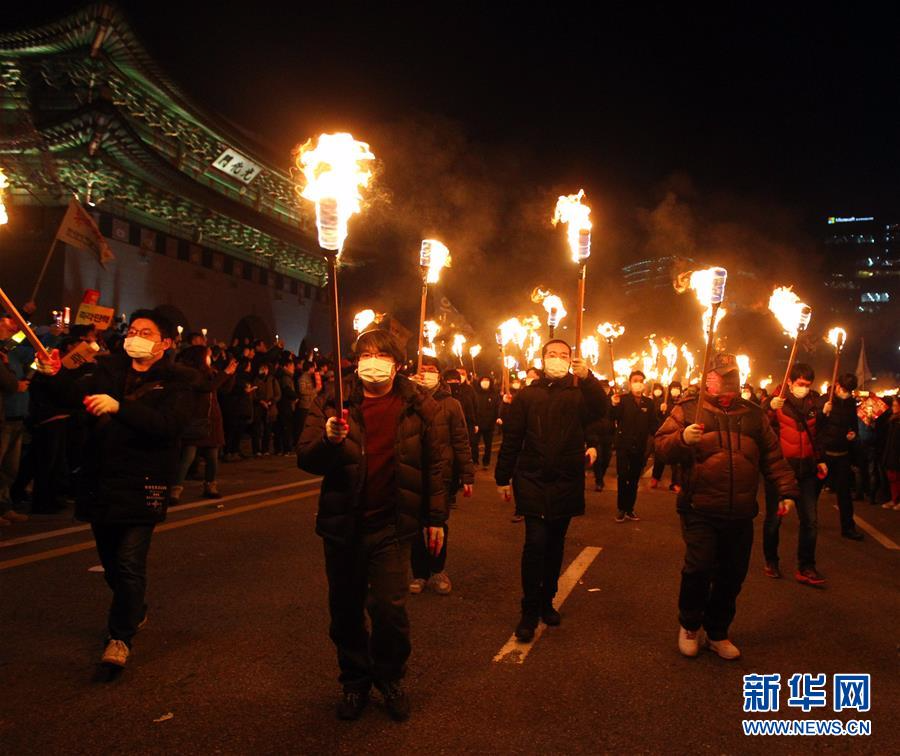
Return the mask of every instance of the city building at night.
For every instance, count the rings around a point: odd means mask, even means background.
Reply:
[[[189,100],[155,65],[116,8],[100,3],[49,25],[0,35],[0,166],[8,178],[9,223],[0,235],[4,286],[20,303],[28,299],[50,247],[56,247],[36,301],[40,312],[78,304],[85,289],[100,290],[102,304],[124,313],[142,306],[161,306],[188,331],[207,327],[211,336],[228,340],[234,334],[270,339],[277,333],[295,350],[301,339],[326,340],[328,331],[323,292],[327,269],[315,243],[315,217],[299,206],[288,168],[290,156],[271,157],[254,140]],[[53,239],[71,197],[75,196],[91,213],[117,258],[103,269],[94,256]]]

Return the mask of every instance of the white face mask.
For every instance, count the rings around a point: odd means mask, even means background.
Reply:
[[[491,384],[489,380],[482,380],[480,383],[481,388],[485,390],[489,389]]]
[[[556,357],[551,357],[546,359],[543,366],[544,372],[550,379],[560,379],[564,377],[568,374],[570,364],[568,360]]]
[[[741,397],[745,400],[750,400],[752,395],[750,391],[744,391],[741,393]]]
[[[845,400],[850,398],[850,393],[846,391],[839,387],[836,387],[835,392],[839,399]]]
[[[653,391],[653,395],[656,397],[661,397],[663,393],[662,390],[658,389],[657,389]]]
[[[433,389],[437,387],[439,383],[440,377],[439,373],[429,372],[425,372],[422,377],[422,385],[427,389]]]
[[[124,349],[127,355],[133,359],[148,359],[155,356],[154,347],[156,346],[156,342],[150,340],[139,336],[127,337],[124,341]]]
[[[809,393],[811,389],[807,386],[799,386],[795,385],[791,387],[791,391],[794,397],[798,399],[804,399]]]
[[[375,357],[360,360],[357,369],[357,373],[361,380],[366,383],[378,385],[386,383],[391,380],[394,374],[394,362],[391,360]]]
[[[645,384],[642,382],[631,382],[631,390],[633,394],[638,395],[643,394]]]
[[[532,385],[532,384],[534,380],[533,378],[526,378],[525,381],[525,385],[528,386]]]
[[[518,391],[521,387],[521,383],[519,382],[513,382],[511,386],[512,389]]]
[[[672,397],[676,397],[680,396],[681,392],[682,391],[678,388],[673,388],[670,390],[670,394]]]

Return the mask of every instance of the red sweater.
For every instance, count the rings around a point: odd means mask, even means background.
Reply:
[[[385,526],[396,519],[396,464],[395,449],[399,419],[403,406],[403,401],[394,391],[383,397],[364,398],[361,406],[365,431],[365,485],[362,512],[367,529],[375,530]]]

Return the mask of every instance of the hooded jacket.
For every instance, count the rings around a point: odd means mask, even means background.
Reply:
[[[710,516],[732,520],[753,518],[759,513],[756,498],[760,472],[774,486],[780,499],[799,497],[799,489],[795,475],[783,457],[778,439],[762,409],[747,401],[737,398],[726,408],[706,399],[698,422],[706,427],[700,441],[697,445],[687,445],[683,439],[683,431],[695,418],[697,399],[692,399],[678,404],[656,434],[655,447],[657,455],[668,464],[684,465],[684,483],[677,500],[678,512],[696,511]]]
[[[341,444],[333,444],[325,438],[325,420],[337,414],[332,395],[317,400],[309,411],[298,446],[298,466],[307,472],[323,476],[315,531],[326,540],[342,544],[351,542],[358,527],[366,476],[366,435],[361,407],[364,396],[361,381],[352,377],[346,382],[348,391],[345,407],[348,412],[349,434]],[[404,402],[396,431],[395,457],[396,513],[397,538],[406,539],[417,536],[422,525],[439,526],[447,520],[447,506],[443,480],[444,451],[434,426],[439,409],[436,401],[403,376],[397,375],[393,389]]]
[[[503,438],[495,471],[495,480],[498,486],[513,485],[517,514],[536,516],[552,519],[582,515],[584,511],[585,450],[594,440],[587,437],[586,428],[606,413],[608,400],[597,379],[591,373],[576,386],[572,374],[555,381],[545,377],[520,390],[514,397],[504,424]]]

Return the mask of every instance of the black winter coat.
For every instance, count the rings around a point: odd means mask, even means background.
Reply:
[[[87,395],[108,394],[120,402],[117,414],[90,418],[88,443],[84,451],[82,471],[76,480],[76,518],[98,524],[148,525],[164,521],[172,486],[180,456],[180,436],[191,415],[193,404],[191,386],[197,372],[163,358],[144,373],[132,372],[130,358],[122,352],[98,358],[96,370],[82,381],[76,383],[70,399],[79,402]],[[133,379],[126,396],[126,382],[130,375]]]
[[[499,416],[500,406],[500,396],[493,388],[483,389],[479,385],[474,389],[475,395],[475,424],[481,428],[489,428],[495,425]]]
[[[825,454],[848,454],[852,443],[847,438],[847,433],[852,432],[858,435],[859,431],[856,400],[851,397],[842,399],[835,395],[832,404],[832,412],[826,416],[820,407],[816,422],[818,441]],[[822,407],[827,401],[827,396],[822,398]]]
[[[457,475],[462,484],[474,484],[474,466],[466,420],[460,403],[453,398],[446,386],[439,386],[432,395],[437,405],[437,412],[434,422],[434,429],[442,452],[443,478],[446,490],[451,491]]]
[[[331,444],[325,437],[326,418],[336,415],[333,397],[316,400],[308,413],[298,446],[298,466],[307,472],[323,476],[315,530],[324,539],[343,544],[351,542],[357,529],[365,483],[365,431],[361,408],[363,397],[362,385],[358,380],[348,379],[346,387],[348,391],[345,407],[349,412],[349,435],[342,444]],[[448,512],[443,481],[444,452],[434,427],[438,406],[434,399],[406,378],[398,375],[395,379],[394,391],[398,392],[405,403],[398,422],[395,451],[397,496],[397,537],[406,540],[418,535],[423,524],[437,526],[446,522]]]
[[[640,396],[636,402],[633,394],[620,395],[620,404],[611,406],[611,416],[616,423],[616,430],[615,441],[617,453],[641,453],[645,459],[649,455],[652,437],[659,426],[659,419],[654,401],[646,396]]]
[[[514,397],[504,424],[503,438],[495,471],[495,480],[498,486],[513,485],[517,514],[538,516],[551,519],[582,515],[585,507],[584,490],[585,471],[586,427],[607,412],[608,399],[594,376],[590,374],[576,386],[572,375],[553,381],[543,378],[524,388]]]
[[[471,428],[478,424],[474,389],[470,384],[464,383],[451,383],[450,389],[453,396],[461,405],[467,424]]]
[[[766,412],[758,406],[742,399],[736,399],[727,409],[705,400],[699,421],[705,428],[701,441],[695,445],[687,445],[683,439],[684,428],[693,422],[697,405],[696,400],[689,400],[676,405],[669,417],[656,434],[656,453],[666,464],[680,464],[684,466],[684,483],[676,501],[679,512],[696,511],[710,516],[732,520],[753,518],[758,514],[757,493],[760,472],[774,486],[780,499],[799,497],[799,487],[792,469],[783,456],[778,437],[770,425]]]

